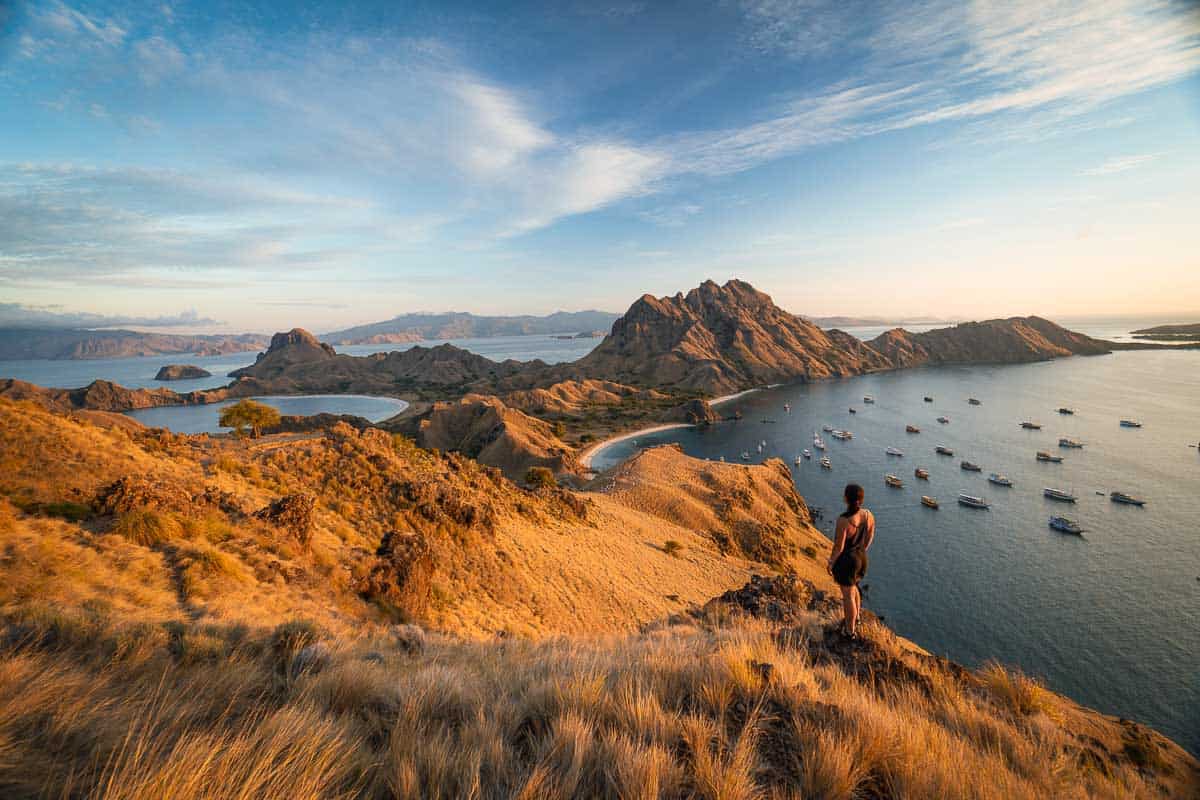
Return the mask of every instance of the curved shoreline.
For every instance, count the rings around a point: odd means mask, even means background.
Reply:
[[[666,423],[635,430],[608,438],[594,444],[584,451],[577,457],[579,462],[586,470],[592,470],[592,460],[607,447],[629,439],[644,435],[648,435],[666,430],[695,427],[688,423]],[[710,407],[715,407],[732,401],[749,394],[761,391],[761,386],[707,400]]]

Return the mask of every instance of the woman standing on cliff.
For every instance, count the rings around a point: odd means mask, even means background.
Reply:
[[[861,609],[861,594],[857,585],[866,572],[868,562],[866,552],[873,540],[875,532],[875,522],[872,512],[861,507],[866,493],[860,485],[850,483],[845,487],[844,494],[847,510],[840,515],[837,522],[833,548],[827,567],[841,588],[844,612],[843,633],[852,638],[857,638],[857,625]]]

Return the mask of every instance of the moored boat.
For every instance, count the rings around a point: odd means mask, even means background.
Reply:
[[[920,434],[920,428],[912,424],[908,424],[905,429],[907,433]]]
[[[853,438],[852,432],[843,430],[835,430],[830,433],[835,439],[844,440],[849,440]]]
[[[904,454],[902,451],[894,447],[887,447],[885,451],[887,455],[894,456],[903,456]]]
[[[832,469],[832,463],[828,456],[820,458],[820,466],[825,469]]]
[[[934,509],[938,509],[939,507],[938,501],[936,499],[929,496],[921,496],[921,504],[926,507]]]
[[[1063,457],[1054,455],[1045,451],[1037,451],[1036,457],[1039,462],[1062,463]]]
[[[943,416],[939,416],[937,419],[938,422],[942,424],[948,424],[950,421],[948,417]]]
[[[856,414],[857,412],[855,408],[851,406],[848,410],[850,414]]]
[[[1133,428],[1138,428],[1142,427],[1142,423],[1138,421],[1130,419],[1122,419],[1119,426]]]
[[[977,472],[981,472],[981,467],[974,463],[967,460],[962,460],[960,464],[961,469],[967,471]]]
[[[750,455],[749,453],[745,451],[741,453],[741,460],[746,461],[750,460]]]
[[[1046,487],[1043,492],[1044,496],[1048,498],[1064,502],[1074,503],[1077,499],[1076,495],[1066,490],[1050,487]]]
[[[923,468],[918,467],[914,470],[914,474],[916,478],[925,480],[929,480],[929,472]]]
[[[1006,475],[998,473],[991,473],[988,478],[989,482],[998,485],[1008,487],[1013,486],[1013,482]]]
[[[825,432],[831,432],[835,429],[830,425],[823,425],[821,429]]]
[[[1041,424],[1029,421],[1024,421],[1019,424],[1023,429],[1034,430],[1041,430],[1042,427]]]
[[[812,455],[811,451],[808,449],[804,449],[802,452],[802,456],[806,459],[811,459]]]
[[[933,402],[934,398],[931,396],[924,396],[923,401],[929,403]]]
[[[895,488],[903,488],[903,481],[897,476],[893,474],[886,474],[884,480],[886,485]]]
[[[866,404],[874,404],[875,400],[870,396],[863,396],[863,402]]]
[[[984,499],[980,497],[963,494],[959,494],[958,499],[959,504],[970,507],[986,509],[990,508],[990,504]]]
[[[981,405],[981,401],[973,397],[968,399],[968,403],[971,405],[975,405],[976,406]]]
[[[1075,409],[1067,407],[1060,407],[1056,410],[1061,414],[1066,415],[1075,415]]]
[[[940,455],[950,456],[954,456],[954,451],[947,447],[940,445],[935,448],[935,452]]]
[[[797,455],[794,460],[794,464],[798,466],[801,465],[803,460],[801,456]]]
[[[1074,439],[1066,437],[1061,437],[1058,441],[1059,446],[1065,448],[1084,448],[1084,443]]]
[[[1078,535],[1083,533],[1083,529],[1074,521],[1068,518],[1059,516],[1052,516],[1049,520],[1049,526],[1053,529],[1067,533]]]
[[[814,437],[813,442],[813,447],[818,450],[825,450],[826,446],[824,442],[818,437]]]
[[[1144,506],[1146,501],[1118,491],[1114,491],[1110,495],[1111,500],[1114,502],[1138,506]]]

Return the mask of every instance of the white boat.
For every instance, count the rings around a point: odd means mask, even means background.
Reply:
[[[990,508],[990,504],[984,499],[980,497],[963,494],[959,494],[958,499],[959,504],[970,507],[986,509]]]
[[[757,446],[757,452],[761,453],[763,451],[763,447],[761,444]]]
[[[835,429],[830,425],[825,425],[821,427],[824,432],[831,432]]]
[[[1013,486],[1013,482],[1005,475],[997,473],[991,473],[988,478],[988,481],[994,484],[1007,487]]]
[[[1053,516],[1049,520],[1049,526],[1056,530],[1077,535],[1081,534],[1084,530],[1076,522],[1065,517]]]
[[[1057,456],[1045,451],[1038,451],[1036,455],[1037,460],[1043,462],[1058,463],[1062,463],[1063,459],[1061,456]]]
[[[827,457],[822,457],[820,460],[820,466],[825,469],[832,469],[832,464],[831,460]]]
[[[896,456],[903,456],[904,454],[902,451],[894,447],[887,447],[885,451],[887,455]]]
[[[749,452],[742,452],[741,455],[741,459],[744,461],[748,461],[750,460],[750,456]]]
[[[1119,426],[1133,428],[1138,428],[1142,427],[1142,423],[1138,421],[1130,419],[1122,419]]]
[[[1058,441],[1059,446],[1065,448],[1084,448],[1084,443],[1074,439],[1066,437],[1061,437]]]
[[[835,430],[830,433],[835,438],[841,440],[849,440],[853,438],[852,432],[843,430]]]
[[[784,406],[785,413],[790,413],[790,404],[785,403]]]
[[[794,464],[798,466],[802,464],[803,460],[801,456],[797,455],[794,460]]]
[[[870,396],[864,396],[863,401],[866,404],[874,404],[875,400]]]
[[[897,476],[893,474],[887,474],[884,479],[887,486],[895,488],[903,488],[903,481]]]
[[[1077,501],[1077,496],[1066,490],[1050,487],[1046,487],[1043,492],[1044,496],[1048,498],[1060,501],[1073,503]]]
[[[802,456],[806,459],[811,459],[812,455],[811,451],[805,448],[802,452]]]
[[[818,450],[825,450],[826,446],[822,439],[818,436],[814,436],[813,443],[813,447]]]

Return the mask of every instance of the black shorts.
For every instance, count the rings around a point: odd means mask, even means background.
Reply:
[[[843,551],[834,562],[832,572],[835,581],[842,586],[854,586],[865,576],[868,562],[865,550],[855,549]]]

